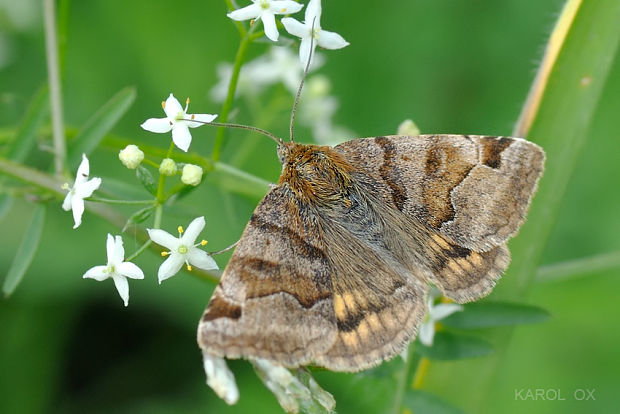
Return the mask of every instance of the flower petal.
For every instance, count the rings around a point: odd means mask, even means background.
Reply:
[[[194,219],[188,226],[185,232],[182,237],[182,243],[188,245],[193,245],[198,236],[205,226],[205,220],[203,215]]]
[[[176,252],[172,252],[168,258],[160,266],[158,272],[158,280],[161,285],[162,281],[167,279],[174,275],[179,271],[182,266],[184,262],[184,256]]]
[[[175,145],[180,149],[186,152],[190,146],[192,137],[190,133],[186,122],[177,122],[172,129],[172,139]]]
[[[73,226],[74,230],[75,228],[79,227],[82,221],[82,217],[84,210],[84,200],[78,197],[73,197],[72,202],[72,211],[75,225]]]
[[[115,243],[114,237],[110,234],[108,232],[106,240],[106,247],[107,261],[108,265],[112,264],[114,255]]]
[[[124,262],[119,264],[115,268],[117,273],[123,276],[134,279],[144,279],[144,274],[142,270],[138,266],[133,263],[129,262]]]
[[[200,122],[182,121],[185,123],[191,128],[195,128],[204,125],[204,123],[208,123],[213,121],[213,120],[217,118],[218,114],[195,114],[189,115],[188,113],[187,118],[187,119],[191,119]]]
[[[70,192],[66,195],[62,205],[63,210],[68,211],[72,208],[72,199],[73,195],[71,191],[71,190],[68,191]]]
[[[82,160],[78,168],[76,175],[76,179],[74,185],[74,187],[76,187],[81,183],[85,182],[88,178],[89,174],[89,161],[84,153],[82,155]]]
[[[247,6],[240,9],[235,10],[227,14],[227,17],[237,21],[252,19],[256,18],[260,16],[262,12],[262,8],[257,4],[252,4]]]
[[[433,341],[435,332],[435,325],[432,320],[426,322],[421,325],[419,332],[418,337],[421,343],[429,347],[433,345]]]
[[[338,49],[343,48],[349,45],[349,43],[342,36],[337,33],[324,30],[320,30],[317,42],[320,47],[327,49]]]
[[[126,278],[120,275],[114,274],[113,273],[112,278],[117,290],[124,303],[125,306],[128,306],[129,295],[129,291],[128,282]]]
[[[290,34],[297,37],[301,38],[310,37],[310,28],[293,18],[287,17],[281,19],[281,22],[284,26],[286,31]]]
[[[113,252],[112,259],[112,263],[116,266],[122,263],[124,259],[124,253],[125,255],[122,237],[117,235],[115,238],[115,242]]]
[[[176,250],[180,242],[178,238],[173,236],[167,232],[163,230],[159,229],[147,229],[150,239],[156,243],[170,250]]]
[[[312,39],[308,37],[301,40],[299,53],[300,59],[304,68],[306,67],[309,58],[313,59],[314,51],[317,43],[310,40]],[[312,44],[312,49],[311,47]]]
[[[458,304],[450,303],[441,303],[431,308],[430,314],[432,320],[437,321],[443,319],[452,314],[459,311],[463,311],[463,306]]]
[[[83,198],[90,197],[94,191],[100,187],[102,181],[100,177],[95,177],[90,180],[78,185],[76,185],[75,189],[75,193],[76,197]]]
[[[266,37],[273,41],[277,41],[279,36],[279,32],[278,32],[275,20],[275,16],[273,12],[267,10],[262,13],[261,20],[262,20]]]
[[[102,266],[95,266],[88,270],[83,276],[83,278],[90,278],[94,279],[98,281],[102,281],[106,279],[110,276],[110,275],[111,274],[104,271],[108,268],[107,267],[107,266],[100,265]]]
[[[275,0],[270,2],[270,9],[273,13],[278,14],[290,14],[295,13],[299,11],[303,8],[303,4],[301,4],[291,0]]]
[[[142,128],[148,131],[156,133],[164,133],[169,132],[172,128],[173,124],[171,122],[168,118],[150,118],[140,125]]]
[[[305,23],[309,26],[307,27],[312,27],[314,20],[314,28],[320,28],[320,20],[322,11],[321,4],[321,0],[310,0],[307,6],[305,14]]]
[[[213,258],[209,254],[202,250],[195,247],[189,249],[187,256],[188,262],[192,265],[198,268],[205,270],[217,269],[219,268],[217,264]]]
[[[172,92],[165,102],[164,107],[164,111],[169,119],[172,120],[176,119],[179,113],[185,113],[181,105],[178,100],[174,97]]]

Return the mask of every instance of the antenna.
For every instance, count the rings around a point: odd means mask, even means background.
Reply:
[[[289,131],[290,131],[290,141],[293,142],[294,140],[294,122],[296,113],[300,98],[304,83],[308,73],[312,57],[314,46],[314,25],[317,17],[314,17],[311,28],[312,35],[311,36],[309,53],[308,58],[300,84],[295,99],[291,115]]]
[[[184,121],[200,123],[200,124],[221,127],[243,129],[248,130],[259,133],[268,137],[275,141],[279,145],[283,143],[282,139],[267,131],[260,128],[241,124],[227,123],[210,122],[200,121],[195,119],[191,119],[183,118]]]

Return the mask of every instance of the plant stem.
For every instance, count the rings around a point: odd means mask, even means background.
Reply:
[[[251,35],[255,26],[252,26],[245,34],[242,38],[237,52],[226,99],[219,116],[219,123],[226,123],[232,106],[238,82],[240,71],[249,46],[252,41],[251,39]],[[226,131],[225,127],[220,127],[217,131],[211,159],[215,162],[219,160],[221,153],[221,149]]]
[[[60,176],[62,173],[66,158],[66,143],[65,141],[60,76],[57,33],[55,11],[55,0],[43,0],[44,12],[44,19],[48,78],[50,93],[50,98],[51,114],[53,130],[54,166],[56,174]]]
[[[133,205],[154,204],[157,200],[124,200],[110,199],[94,197],[89,197],[84,200],[88,201],[104,203],[110,204]]]
[[[547,282],[565,280],[578,276],[607,271],[614,269],[620,268],[620,252],[613,252],[611,253],[606,253],[564,262],[541,266],[536,273],[536,282]]]
[[[404,396],[408,386],[408,382],[411,375],[411,371],[417,366],[414,363],[414,357],[415,343],[411,342],[406,351],[407,356],[402,367],[398,373],[396,386],[396,390],[394,394],[394,402],[392,410],[391,409],[392,414],[400,414],[402,410]]]

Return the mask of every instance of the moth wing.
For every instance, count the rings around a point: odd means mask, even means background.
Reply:
[[[436,230],[443,236],[460,246],[482,252],[504,245],[518,230],[524,219],[544,167],[545,155],[540,147],[524,139],[503,137],[455,135],[422,135],[418,136],[391,136],[352,140],[336,146],[335,150],[343,154],[355,166],[361,168],[377,179],[383,200],[408,216]]]
[[[337,333],[333,304],[330,265],[325,254],[318,224],[309,210],[297,204],[289,190],[281,186],[270,191],[257,207],[245,229],[241,238],[203,315],[198,328],[198,343],[204,351],[221,357],[236,358],[259,357],[277,361],[283,365],[292,367],[309,364],[319,355],[323,354],[335,340]]]
[[[332,269],[333,304],[336,319],[337,337],[332,346],[315,360],[318,364],[335,371],[357,371],[371,367],[400,353],[415,335],[426,311],[426,294],[429,288],[417,279],[386,250],[374,242],[378,241],[373,230],[382,224],[369,208],[361,208],[362,214],[336,215],[322,218],[325,247]],[[355,200],[353,205],[344,209],[355,208]]]

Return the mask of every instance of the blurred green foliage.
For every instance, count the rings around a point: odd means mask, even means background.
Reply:
[[[104,236],[120,231],[86,210],[82,227],[72,231],[72,218],[57,205],[49,208],[39,250],[21,285],[9,300],[0,302],[0,412],[132,412],[164,413],[173,412],[280,412],[276,401],[244,360],[231,362],[242,395],[239,404],[229,408],[205,385],[200,354],[195,342],[196,325],[214,286],[184,272],[158,287],[155,275],[161,258],[148,251],[136,260],[147,276],[145,281],[130,281],[130,307],[124,308],[111,282],[100,284],[80,277],[89,267],[105,263]],[[408,1],[397,4],[364,0],[353,3],[324,1],[322,27],[342,34],[352,45],[340,51],[325,51],[326,63],[319,71],[333,82],[332,92],[341,102],[335,119],[360,137],[393,133],[404,118],[413,118],[424,133],[471,133],[509,135],[530,86],[545,43],[563,2],[559,0]],[[69,130],[77,131],[119,90],[132,86],[137,94],[133,105],[112,131],[115,138],[167,148],[170,136],[150,134],[138,127],[147,117],[162,116],[159,102],[172,92],[181,100],[190,95],[194,112],[218,113],[219,106],[209,100],[208,91],[216,82],[216,63],[233,60],[238,44],[238,34],[226,15],[225,1],[164,1],[74,0],[67,7],[63,86],[65,119]],[[518,327],[507,351],[509,358],[498,378],[493,403],[505,413],[543,413],[612,412],[620,404],[617,314],[618,268],[532,286],[529,301],[549,311],[552,318],[541,324]],[[616,120],[620,106],[620,61],[617,57],[544,256],[544,263],[555,263],[619,250],[620,155]],[[39,1],[20,1],[32,6],[33,24],[16,24],[0,1],[0,33],[7,46],[0,59],[0,146],[8,143],[46,79],[44,44]],[[209,247],[215,251],[236,241],[259,198],[233,194],[209,181],[164,212],[163,228],[170,231],[199,215],[206,216]],[[314,373],[316,380],[335,396],[339,413],[381,412],[392,407],[393,384],[391,369],[402,361],[398,358],[367,374]],[[221,160],[266,180],[276,181],[280,167],[271,141],[257,135],[229,130]],[[440,374],[431,373],[423,389],[469,412],[485,395],[475,386],[477,374],[467,360],[441,362]],[[286,137],[292,100],[282,87],[260,98],[283,103],[267,110],[238,100],[236,121],[251,123]],[[5,276],[35,207],[17,198],[1,222],[0,275]],[[103,183],[134,182],[134,173],[120,166],[114,141],[109,139],[91,155],[91,174],[103,177]],[[560,389],[565,401],[519,400],[514,393],[521,389]],[[193,129],[192,150],[209,155],[216,129]],[[27,164],[40,167],[50,162],[48,153],[39,150],[26,157]],[[595,401],[575,401],[575,389],[595,389]],[[251,57],[265,53],[268,43],[252,44]],[[49,129],[37,136],[39,147],[49,146]],[[128,254],[140,245],[140,241],[124,238]],[[303,142],[309,131],[299,127],[296,135]],[[136,198],[148,198],[147,191],[134,189]],[[229,256],[216,258],[223,268]]]

